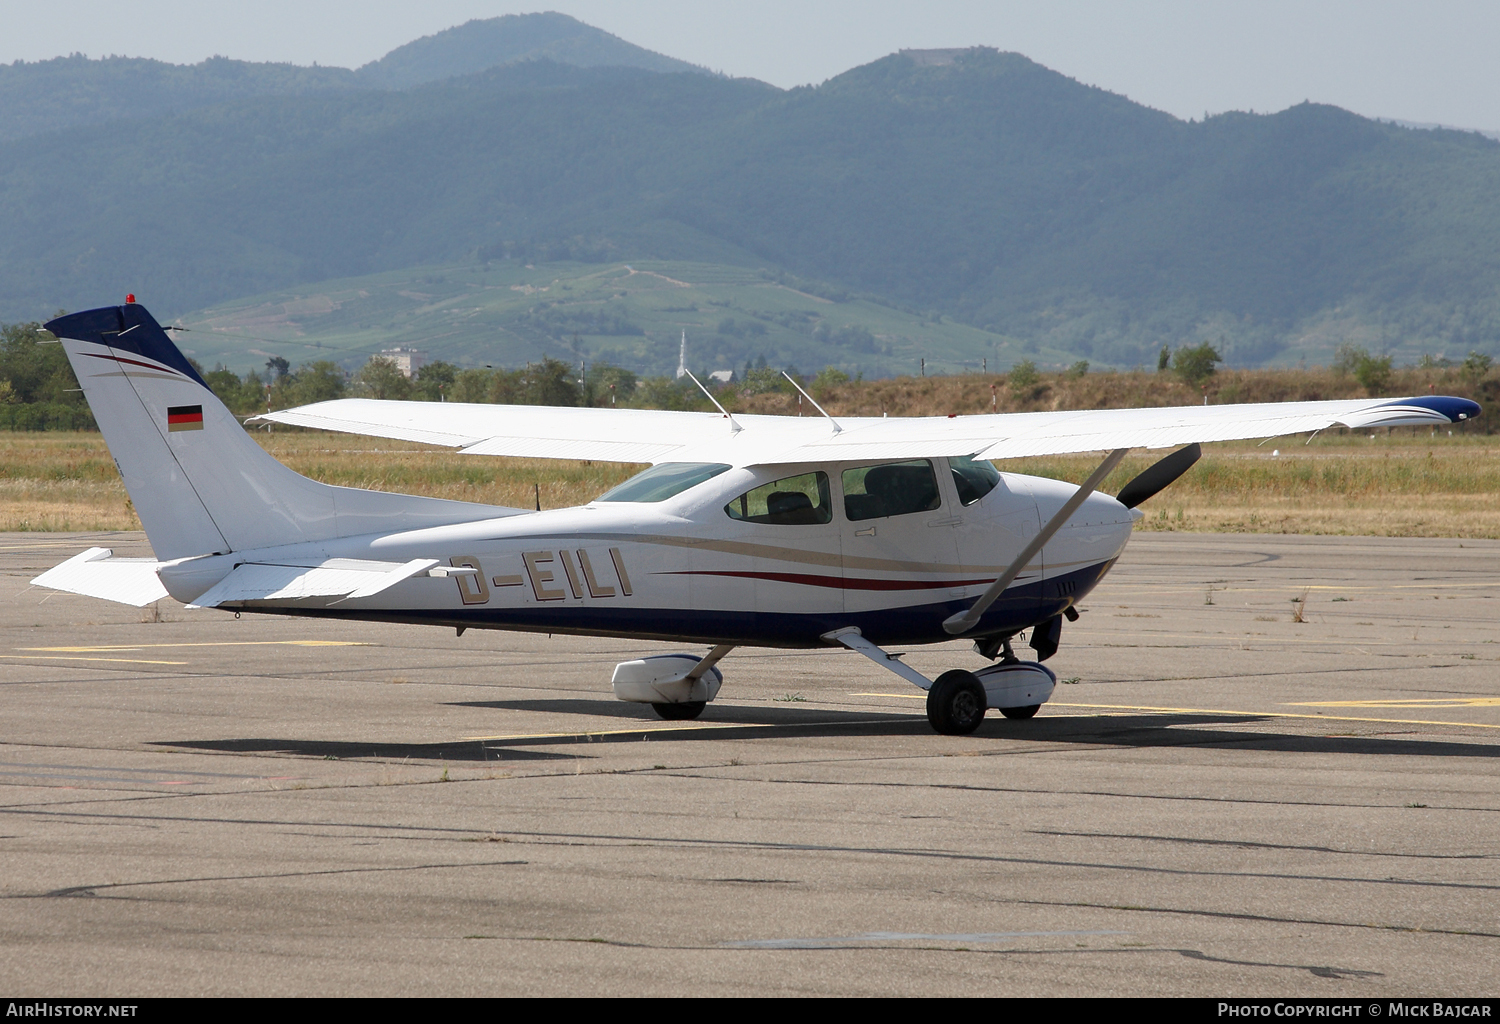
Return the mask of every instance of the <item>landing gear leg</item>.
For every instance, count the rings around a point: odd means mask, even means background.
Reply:
[[[987,708],[987,696],[984,684],[972,673],[962,670],[952,670],[943,674],[934,682],[898,660],[900,655],[889,654],[862,636],[859,627],[845,627],[822,635],[825,641],[840,644],[856,652],[927,691],[926,707],[930,723],[938,733],[950,735],[964,735],[974,732],[982,722]]]
[[[1001,664],[1011,664],[1019,661],[1012,648],[1010,635],[978,638],[974,642],[974,649],[976,653],[988,660],[994,661],[998,658]]]

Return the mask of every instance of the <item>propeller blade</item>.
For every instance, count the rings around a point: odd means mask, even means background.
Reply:
[[[1115,498],[1127,508],[1133,508],[1160,492],[1174,482],[1198,461],[1201,456],[1201,445],[1193,443],[1168,455],[1142,472],[1123,487]]]

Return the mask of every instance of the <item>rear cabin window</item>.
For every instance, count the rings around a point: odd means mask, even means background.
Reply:
[[[728,464],[664,463],[652,467],[633,477],[595,499],[601,502],[628,502],[651,503],[663,501],[724,472],[730,468]]]
[[[845,470],[842,475],[846,518],[856,521],[894,516],[937,509],[941,504],[933,465],[927,459]]]
[[[831,521],[832,513],[829,479],[822,471],[782,479],[753,488],[726,505],[725,510],[731,519],[758,524],[789,525],[821,525]]]
[[[991,462],[970,457],[955,457],[948,460],[957,493],[963,506],[968,506],[980,500],[998,485],[1000,478],[999,472]]]

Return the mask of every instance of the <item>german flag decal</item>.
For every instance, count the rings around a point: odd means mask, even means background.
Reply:
[[[168,427],[169,432],[189,430],[201,430],[203,426],[203,416],[201,404],[191,406],[168,407],[167,413]]]

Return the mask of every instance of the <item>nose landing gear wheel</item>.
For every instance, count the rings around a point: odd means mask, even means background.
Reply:
[[[1034,717],[1040,709],[1040,705],[1029,705],[1020,707],[1004,708],[1000,709],[1003,716],[1009,719],[1028,719]]]
[[[952,670],[940,676],[928,692],[927,711],[930,723],[937,732],[946,735],[965,735],[974,732],[982,722],[986,711],[986,695],[982,684],[972,673],[962,670]]]
[[[702,701],[671,703],[653,703],[652,707],[661,718],[667,720],[687,720],[696,719],[702,713],[706,706],[706,702]]]

